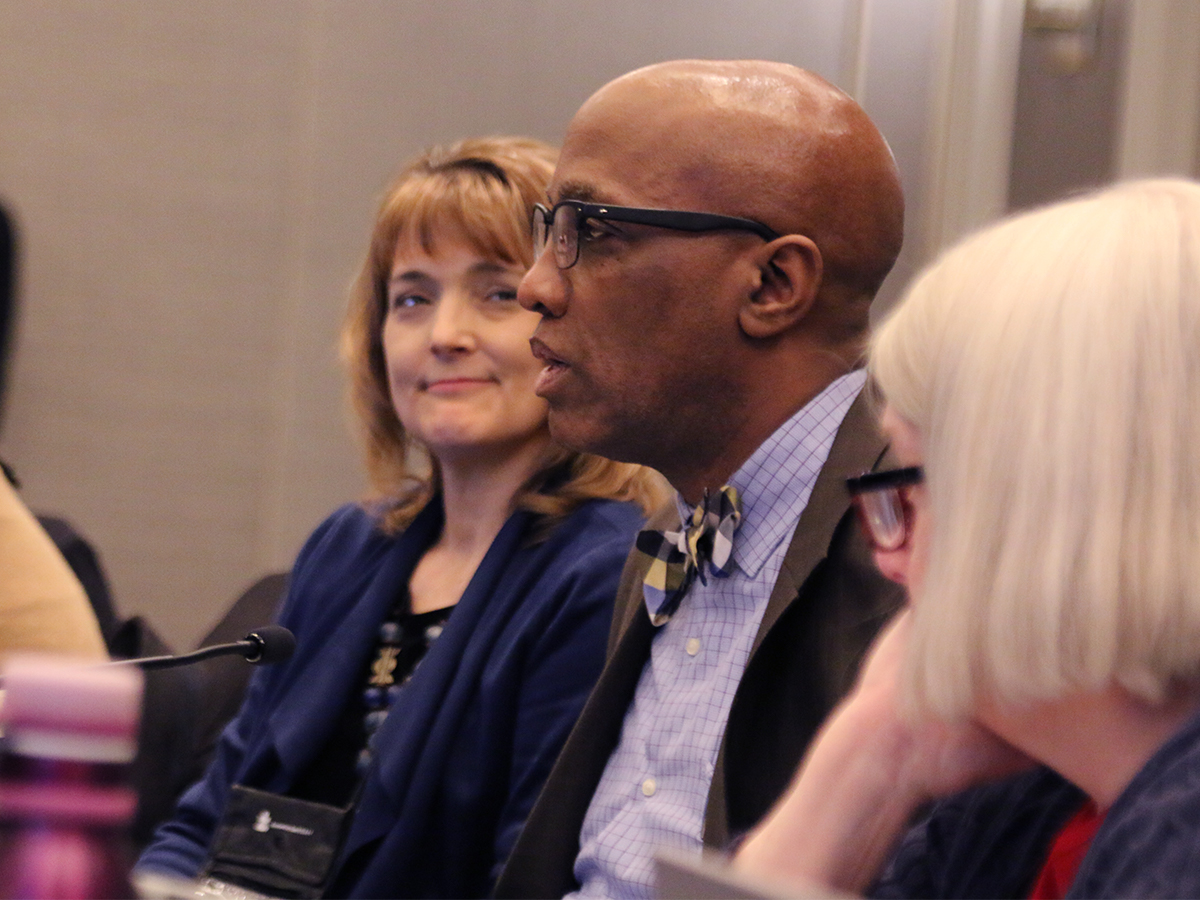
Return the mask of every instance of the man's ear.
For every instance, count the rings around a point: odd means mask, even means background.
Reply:
[[[804,235],[784,235],[760,247],[756,259],[759,276],[758,286],[739,309],[739,324],[744,333],[750,338],[769,338],[788,330],[808,313],[816,297],[822,279],[823,265],[821,254],[815,243]]]

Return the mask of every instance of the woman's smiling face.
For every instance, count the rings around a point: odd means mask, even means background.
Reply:
[[[393,406],[406,431],[442,460],[455,456],[520,452],[531,444],[548,442],[547,403],[534,394],[534,384],[543,365],[533,357],[529,342],[540,316],[519,306],[515,293],[525,268],[483,257],[462,237],[441,237],[430,254],[416,241],[402,238],[396,249],[389,281],[382,337]]]

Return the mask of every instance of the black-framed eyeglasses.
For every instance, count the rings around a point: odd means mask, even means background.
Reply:
[[[555,261],[559,269],[569,269],[579,258],[579,232],[586,220],[609,220],[691,232],[704,232],[722,230],[749,230],[769,242],[781,236],[768,226],[754,220],[712,213],[629,207],[590,203],[574,200],[562,200],[551,208],[535,203],[532,226],[535,259],[540,256],[548,244],[553,248]]]
[[[901,549],[910,539],[913,522],[913,508],[910,495],[912,487],[923,482],[924,474],[922,467],[916,466],[868,473],[847,480],[846,485],[857,511],[865,536],[876,549],[887,551]]]

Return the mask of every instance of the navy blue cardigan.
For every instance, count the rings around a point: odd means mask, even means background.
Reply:
[[[487,895],[600,669],[620,570],[642,518],[636,506],[593,500],[574,512],[541,543],[529,543],[538,517],[522,511],[512,515],[494,541],[439,637],[401,694],[377,735],[378,751],[340,860],[333,892],[366,897],[479,897]],[[398,538],[382,534],[372,516],[355,506],[342,507],[316,530],[299,555],[279,621],[297,634],[297,650],[289,662],[256,672],[240,712],[225,731],[207,774],[184,794],[172,819],[161,826],[136,867],[190,877],[201,869],[232,782],[284,794],[326,742],[348,697],[357,690],[380,623],[443,524],[440,504],[434,502]]]

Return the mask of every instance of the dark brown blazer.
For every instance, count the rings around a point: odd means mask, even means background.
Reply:
[[[819,724],[852,683],[863,653],[876,633],[904,599],[899,587],[878,574],[854,521],[843,479],[876,467],[887,449],[864,397],[858,397],[848,411],[793,536],[732,706],[706,808],[704,842],[719,847],[754,825],[782,793]],[[610,640],[608,662],[533,809],[495,889],[496,897],[553,899],[578,888],[573,872],[583,819],[609,757],[618,742],[624,718],[649,655],[654,630],[645,611],[642,590],[643,566],[632,553],[623,573]],[[653,527],[678,527],[679,519],[673,503],[650,519]]]

